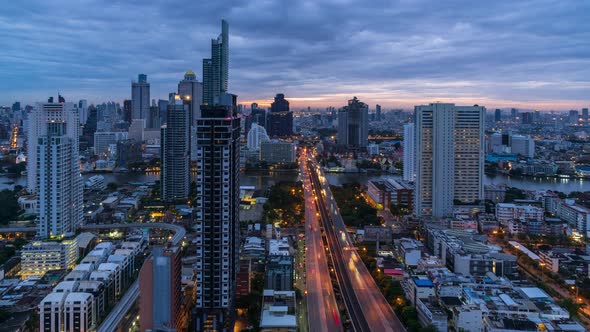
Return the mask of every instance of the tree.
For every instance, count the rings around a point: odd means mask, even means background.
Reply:
[[[576,303],[570,298],[565,298],[561,303],[560,305],[569,312],[571,317],[577,317],[578,315],[578,311],[580,308],[580,304]]]
[[[6,189],[1,191],[0,192],[0,202],[2,202],[0,205],[0,224],[4,225],[8,224],[12,220],[17,219],[20,209],[15,193],[10,190]]]
[[[114,182],[109,182],[107,185],[107,189],[110,191],[116,191],[118,187],[118,185]]]

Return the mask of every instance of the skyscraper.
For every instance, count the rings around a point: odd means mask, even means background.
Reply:
[[[139,309],[140,311],[140,327],[141,331],[151,330],[154,331],[182,331],[183,322],[180,315],[181,303],[181,262],[180,251],[178,247],[155,247],[152,251],[152,255],[144,263],[139,273],[140,301]]]
[[[132,100],[124,100],[123,107],[123,120],[125,121],[129,124],[131,123],[133,114],[132,104]]]
[[[147,81],[147,75],[143,74],[138,74],[138,82],[132,82],[132,119],[146,119],[146,124],[150,124],[150,114],[149,110],[150,104],[150,85]]]
[[[287,137],[293,135],[293,113],[289,109],[289,102],[284,98],[284,94],[277,94],[274,99],[274,101],[271,105],[271,110],[267,117],[267,127],[268,135],[272,137]]]
[[[190,100],[191,108],[191,113],[190,124],[193,125],[194,119],[200,118],[200,106],[203,102],[203,83],[199,82],[196,78],[196,76],[193,71],[189,70],[186,73],[183,80],[178,83],[178,93],[183,100]]]
[[[196,223],[193,228],[196,232],[197,270],[197,297],[196,302],[198,331],[204,326],[213,326],[214,330],[229,329],[233,327],[233,310],[238,260],[239,234],[239,160],[240,120],[235,111],[235,96],[232,105],[202,105],[201,116],[196,122],[196,132],[197,194],[193,202],[196,218]]]
[[[475,203],[483,199],[484,133],[484,127],[485,107],[476,106],[458,106],[448,103],[434,103],[415,107],[415,162],[416,169],[415,192],[415,211],[417,216],[438,218],[452,215],[454,203],[459,202],[464,204]]]
[[[366,147],[368,140],[368,106],[355,97],[348,101],[348,105],[342,108],[338,112],[338,144],[351,146],[352,147]]]
[[[79,118],[78,110],[73,103],[38,103],[30,116],[28,135],[28,160],[27,165],[28,189],[37,194],[38,204],[37,237],[42,238],[57,236],[72,235],[82,220],[82,181],[78,162],[79,150]]]
[[[403,177],[404,181],[410,181],[410,182],[415,180],[415,146],[414,127],[414,123],[408,123],[404,125],[403,148]]]
[[[582,116],[583,122],[588,123],[589,117],[588,108],[582,108]]]
[[[228,29],[228,23],[224,20],[222,20],[222,32],[217,39],[211,39],[211,58],[207,59],[203,59],[203,98],[202,103],[208,105],[214,105],[215,99],[228,91],[229,40]]]
[[[501,122],[502,120],[502,113],[501,109],[496,109],[494,114],[494,118],[495,122]]]
[[[375,121],[381,121],[381,105],[377,104],[376,107]]]
[[[189,194],[190,174],[190,99],[183,101],[178,94],[168,105],[166,125],[162,126],[161,131],[161,190],[162,200],[171,202],[178,200],[186,200]]]

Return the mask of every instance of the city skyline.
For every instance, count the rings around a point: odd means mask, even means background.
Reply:
[[[0,17],[0,25],[6,33],[0,37],[5,47],[0,69],[5,79],[1,84],[0,104],[9,105],[18,100],[29,105],[59,91],[70,100],[86,99],[91,103],[129,99],[129,84],[140,72],[148,75],[153,97],[164,99],[187,70],[202,73],[201,60],[209,55],[211,37],[219,33],[219,19],[225,18],[231,26],[232,57],[229,67],[232,92],[238,94],[243,104],[256,101],[264,107],[277,92],[289,96],[292,108],[337,106],[354,95],[372,107],[379,102],[385,109],[400,108],[410,109],[415,105],[436,101],[486,105],[488,109],[510,107],[547,110],[579,109],[588,106],[588,48],[580,41],[587,40],[589,32],[582,13],[588,12],[590,4],[567,4],[550,1],[496,2],[488,4],[461,2],[430,3],[362,4],[357,1],[295,2],[287,4],[272,2],[242,4],[233,2],[219,4],[197,3],[166,4],[166,9],[157,4],[141,5],[123,2],[91,10],[99,4],[91,2],[80,5],[63,1],[44,3],[34,1],[28,4],[8,4]],[[183,42],[169,45],[169,35],[182,36]],[[251,16],[260,12],[277,13],[252,20]],[[68,8],[68,16],[55,25],[55,18],[63,16],[63,8]],[[201,13],[196,20],[192,13]],[[168,23],[173,18],[174,26]]]

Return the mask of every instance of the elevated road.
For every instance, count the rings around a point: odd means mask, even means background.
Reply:
[[[306,280],[308,323],[309,331],[343,331],[340,315],[336,301],[329,271],[319,222],[310,180],[304,156],[300,162],[304,188],[306,228],[305,240],[306,244]]]
[[[381,292],[353,246],[328,184],[319,166],[310,157],[308,162],[313,188],[317,197],[318,206],[328,241],[329,250],[346,304],[355,331],[406,331],[402,324]]]

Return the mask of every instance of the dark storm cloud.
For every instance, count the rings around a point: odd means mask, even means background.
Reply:
[[[364,100],[391,106],[405,106],[436,100],[451,100],[495,106],[519,106],[535,108],[558,108],[579,107],[590,103],[590,27],[589,23],[590,3],[586,1],[377,1],[348,0],[276,1],[120,1],[66,0],[24,1],[5,3],[0,13],[0,104],[7,104],[17,99],[29,102],[43,99],[59,90],[72,99],[86,98],[94,102],[130,98],[130,82],[139,73],[146,73],[152,85],[152,98],[165,98],[187,69],[193,69],[200,78],[201,59],[209,54],[210,40],[219,34],[221,17],[230,22],[230,90],[244,100],[270,99],[277,91],[293,98],[310,98],[297,105],[340,105],[350,96],[357,95]]]

